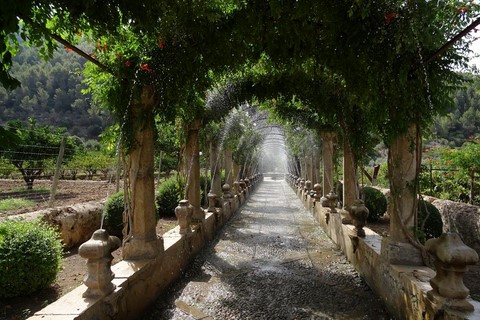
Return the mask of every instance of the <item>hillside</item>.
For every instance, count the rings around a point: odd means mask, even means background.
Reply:
[[[86,60],[71,52],[67,52],[63,47],[56,51],[52,59],[45,61],[40,57],[36,48],[23,47],[15,58],[13,71],[15,75],[21,82],[21,87],[9,92],[0,86],[0,125],[4,125],[9,120],[19,120],[24,121],[33,116],[39,124],[46,124],[58,127],[66,127],[70,134],[87,139],[97,139],[99,135],[110,122],[109,118],[104,110],[97,110],[91,103],[91,97],[82,93],[85,86],[82,82],[83,77],[81,72]]]

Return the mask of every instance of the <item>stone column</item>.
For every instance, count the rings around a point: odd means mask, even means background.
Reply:
[[[153,150],[154,144],[154,136],[153,107],[155,103],[155,94],[152,86],[144,86],[139,93],[134,94],[134,101],[132,107],[132,114],[129,125],[134,134],[134,141],[128,156],[128,182],[130,203],[129,214],[129,233],[125,238],[123,245],[123,256],[125,260],[142,259],[150,259],[154,258],[161,252],[163,252],[163,239],[158,239],[156,232],[155,203],[154,178],[154,154]]]
[[[241,179],[244,177],[240,177],[240,170],[241,168],[239,164],[235,161],[233,161],[233,181],[236,181]]]
[[[323,142],[323,196],[325,196],[334,189],[333,182],[333,155],[334,151],[333,146],[333,141],[336,136],[335,132],[323,132],[321,135]]]
[[[355,173],[356,169],[353,151],[348,142],[349,141],[344,141],[343,171],[343,208],[350,213],[350,209],[353,204],[355,200],[359,198],[358,190],[358,185],[356,179]]]
[[[411,125],[405,134],[396,138],[393,142],[389,149],[388,156],[388,167],[390,182],[390,193],[391,197],[388,211],[390,218],[390,224],[389,237],[384,239],[385,245],[382,244],[382,253],[390,263],[396,264],[415,265],[422,265],[423,261],[420,251],[409,242],[408,237],[414,238],[413,230],[415,225],[415,218],[414,213],[418,203],[415,186],[416,168],[417,159],[416,154],[416,141],[417,130],[416,125]]]
[[[210,167],[212,179],[211,185],[210,192],[214,194],[221,198],[222,193],[221,176],[221,162],[219,158],[218,145],[216,140],[212,140],[210,143]]]
[[[185,149],[186,157],[187,183],[187,198],[191,206],[193,206],[192,222],[203,222],[205,218],[205,214],[201,206],[200,177],[199,145],[199,130],[201,127],[201,119],[197,119],[186,126],[187,132],[186,151]]]
[[[224,152],[225,170],[225,179],[226,179],[225,183],[232,187],[234,179],[233,167],[232,162],[233,162],[232,157],[232,151],[230,148],[226,147]]]
[[[308,181],[312,181],[314,180],[313,177],[313,157],[312,152],[305,157],[306,171],[306,178]]]

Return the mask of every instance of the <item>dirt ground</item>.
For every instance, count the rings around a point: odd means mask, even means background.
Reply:
[[[86,271],[85,260],[77,254],[78,247],[65,253],[62,268],[55,283],[48,288],[29,296],[21,297],[0,301],[0,320],[16,320],[25,319],[55,300],[75,288],[82,283]],[[99,201],[104,199],[115,192],[115,183],[111,183],[99,181],[60,181],[58,188],[55,206],[64,206],[91,201]],[[464,281],[474,299],[480,301],[480,263],[469,268]],[[36,203],[32,208],[17,210],[8,214],[18,214],[48,208],[48,191],[41,191],[30,197]],[[13,195],[19,191],[11,192],[23,186],[21,181],[0,180],[0,199]],[[388,235],[389,219],[381,219],[379,222],[367,225],[373,230],[382,235]],[[173,219],[160,219],[157,225],[157,234],[161,235],[175,226],[177,222]],[[35,181],[34,188],[50,189],[51,181]],[[114,257],[113,263],[120,261],[122,256],[121,248],[112,253]]]
[[[78,248],[73,248],[64,254],[62,269],[58,275],[56,281],[50,287],[28,296],[24,296],[16,298],[0,300],[0,320],[16,320],[25,319],[44,307],[80,285],[82,282],[86,272],[85,260],[78,255]],[[99,201],[116,192],[116,184],[102,181],[59,181],[55,206],[66,206],[91,201]],[[34,201],[34,206],[26,209],[15,210],[8,212],[8,215],[19,214],[38,210],[48,208],[49,190],[51,185],[50,181],[40,180],[35,182],[33,192],[29,193],[26,197]],[[0,180],[0,199],[22,194],[23,198],[25,193],[17,191],[25,186],[22,181]],[[161,235],[172,228],[176,225],[176,219],[159,219],[157,226],[157,234]],[[114,264],[122,259],[122,253],[121,248],[112,253],[114,259],[112,263]]]

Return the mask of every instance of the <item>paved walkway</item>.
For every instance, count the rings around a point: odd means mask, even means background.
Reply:
[[[292,190],[285,181],[265,180],[249,200],[224,228],[214,242],[201,253],[186,272],[185,277],[164,296],[159,298],[154,307],[146,312],[144,319],[282,319],[390,319],[382,304],[357,274],[340,251],[339,252],[315,221],[311,214],[306,211]]]

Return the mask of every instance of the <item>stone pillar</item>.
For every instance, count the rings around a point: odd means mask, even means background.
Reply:
[[[128,156],[128,183],[130,195],[129,226],[129,234],[124,238],[123,249],[123,257],[126,260],[141,259],[150,259],[154,258],[161,252],[163,252],[163,239],[157,239],[156,230],[154,176],[154,154],[153,149],[154,145],[153,130],[154,126],[153,107],[155,104],[155,94],[152,86],[143,86],[140,93],[134,94],[134,100],[132,108],[132,114],[129,125],[134,134],[134,142]]]
[[[389,149],[388,156],[388,166],[390,182],[390,193],[391,197],[388,211],[390,218],[390,224],[389,237],[384,239],[385,245],[382,245],[382,253],[390,263],[396,264],[413,265],[423,265],[423,260],[420,251],[411,244],[406,233],[408,233],[410,237],[414,238],[413,230],[415,225],[415,220],[414,213],[418,203],[415,187],[416,165],[417,161],[416,154],[416,138],[417,132],[416,125],[411,125],[405,134],[396,138],[393,142]]]
[[[244,177],[240,177],[240,165],[235,161],[233,161],[233,181],[235,181],[239,180]],[[230,185],[232,185],[231,183]]]
[[[350,207],[354,204],[355,200],[359,198],[357,181],[355,173],[356,169],[353,151],[348,142],[349,141],[344,141],[343,171],[343,207],[346,211],[350,212]]]
[[[312,159],[311,155],[306,155],[305,158],[305,162],[306,180],[308,181],[312,181],[313,170],[312,165]]]
[[[201,120],[197,119],[186,126],[187,133],[185,154],[186,152],[187,188],[187,198],[193,209],[192,222],[203,222],[205,218],[205,213],[201,207],[200,175],[199,146],[199,131],[201,127]]]
[[[220,197],[222,193],[221,176],[221,163],[219,158],[218,145],[216,140],[210,141],[210,167],[212,179],[210,191],[218,196],[216,197]]]
[[[225,170],[225,180],[226,178],[225,184],[227,184],[232,187],[234,180],[233,166],[232,163],[233,161],[232,156],[232,150],[229,148],[227,146],[224,152]]]
[[[336,136],[335,132],[323,132],[321,135],[323,142],[323,195],[326,196],[330,191],[334,190],[333,181],[333,156],[334,152],[333,145],[333,141]]]

